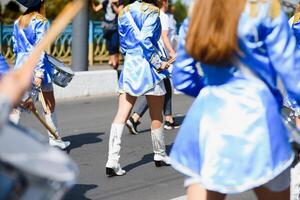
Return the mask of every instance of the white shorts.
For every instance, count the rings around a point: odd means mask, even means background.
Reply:
[[[165,84],[164,86],[164,82],[163,80],[161,81],[153,88],[145,93],[144,95],[160,96],[164,96],[166,93]]]
[[[164,96],[166,93],[165,84],[164,86],[164,82],[163,80],[161,81],[153,88],[148,91],[144,94],[143,95],[161,96]],[[117,91],[120,93],[118,94],[122,94],[126,93],[125,91],[121,90]]]

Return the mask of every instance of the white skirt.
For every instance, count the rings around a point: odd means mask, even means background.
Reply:
[[[144,95],[160,96],[164,96],[166,93],[165,84],[164,86],[164,82],[163,80],[159,82],[156,86],[145,93]],[[119,90],[120,95],[121,94],[123,94],[126,92],[122,90]]]

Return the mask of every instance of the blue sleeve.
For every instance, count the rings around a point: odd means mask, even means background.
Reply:
[[[5,59],[0,52],[0,77],[3,73],[4,75],[7,71],[8,73],[9,67]]]
[[[280,15],[272,19],[268,19],[265,25],[267,29],[267,35],[265,39],[267,50],[269,56],[272,64],[275,70],[281,79],[289,96],[297,101],[298,105],[300,105],[300,50],[296,46],[296,41],[294,36],[289,26],[288,21],[283,11],[281,11]]]
[[[47,31],[49,26],[48,22],[46,21],[37,20],[35,24],[35,29],[34,27],[35,32],[36,40],[35,38],[34,46],[38,44],[38,43],[43,37]],[[41,56],[37,65],[34,72],[35,72],[35,77],[44,79],[45,66],[44,63],[45,54],[44,52]]]
[[[160,58],[158,49],[154,46],[151,40],[154,36],[155,33],[160,32],[161,32],[161,27],[158,9],[157,11],[153,11],[149,13],[145,20],[140,34],[137,35],[137,39],[139,40],[145,56],[147,60],[151,63],[151,65],[157,69],[160,68],[162,61]]]
[[[13,51],[16,55],[18,53],[17,42],[16,38],[18,33],[18,29],[17,24],[15,21],[13,28],[12,40],[13,44]]]
[[[180,29],[179,36],[179,48],[178,46],[176,61],[173,68],[172,76],[172,80],[174,85],[176,89],[186,94],[194,97],[198,96],[199,93],[201,89],[205,86],[204,81],[204,79],[200,76],[196,67],[199,63],[188,54],[185,49],[185,41],[186,33],[188,29],[188,20],[186,19]]]

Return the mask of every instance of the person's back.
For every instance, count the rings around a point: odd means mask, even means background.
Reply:
[[[122,53],[129,53],[133,50],[142,51],[142,47],[139,45],[140,41],[146,38],[149,39],[153,46],[158,47],[157,41],[159,40],[161,32],[161,28],[159,20],[159,9],[153,5],[143,2],[135,1],[135,2],[125,7],[121,13],[119,17],[119,22],[120,44]],[[131,12],[130,13],[138,30],[136,30],[130,21],[128,17],[127,12]],[[146,18],[148,20],[145,22]]]
[[[222,27],[207,29],[202,28],[206,25],[212,27],[208,19],[201,16],[201,10],[194,13],[190,23],[186,21],[181,31],[181,39],[176,62],[174,66],[172,77],[175,87],[182,92],[197,97],[186,117],[172,150],[171,157],[175,168],[189,177],[185,185],[191,187],[187,190],[195,192],[194,184],[199,184],[208,192],[213,191],[215,196],[217,192],[225,194],[242,192],[262,186],[277,192],[279,199],[287,199],[289,183],[289,168],[294,158],[289,141],[288,132],[282,121],[281,114],[282,97],[278,91],[276,81],[279,76],[289,95],[293,97],[300,103],[300,52],[297,48],[295,38],[289,27],[287,20],[278,0],[258,1],[246,0],[244,6],[240,0],[241,12],[224,19],[229,21],[224,22],[222,16],[218,16],[220,21],[214,21]],[[194,10],[200,8],[204,4],[208,4],[217,0],[199,0],[196,4]],[[200,61],[204,76],[200,77],[197,70],[197,62]],[[222,1],[223,7],[238,3],[234,0]],[[280,184],[273,184],[277,177],[281,179]],[[209,7],[206,14],[209,15],[213,7]],[[226,15],[233,10],[228,10],[222,14]],[[227,32],[219,31],[227,28]]]
[[[119,16],[118,23],[120,38],[120,43],[121,51],[124,55],[124,66],[121,73],[119,81],[119,89],[126,91],[133,96],[139,96],[150,90],[164,78],[168,72],[165,70],[160,71],[159,69],[162,61],[158,46],[158,42],[161,34],[161,28],[159,16],[159,9],[155,6],[146,2],[135,1],[134,3],[130,4],[123,9]]]
[[[40,41],[48,29],[49,25],[48,20],[42,15],[37,12],[32,12],[23,15],[18,19],[14,22],[13,37],[13,50],[16,55],[15,68],[16,69],[20,67],[36,44]],[[35,70],[36,76],[43,78],[43,83],[47,83],[51,81],[51,74],[54,72],[50,65],[46,56],[42,55],[38,64]]]

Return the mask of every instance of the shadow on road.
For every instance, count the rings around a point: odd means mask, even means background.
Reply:
[[[65,196],[63,199],[66,200],[92,200],[92,199],[85,197],[85,193],[90,190],[97,188],[98,186],[94,184],[89,185],[81,184],[76,184]]]
[[[144,155],[141,160],[138,161],[134,163],[128,165],[122,168],[124,169],[124,170],[128,172],[135,168],[139,167],[140,166],[148,163],[153,162],[153,153],[149,153],[149,154]],[[166,151],[168,155],[171,149],[173,144],[169,145],[166,145]]]
[[[104,133],[82,133],[80,134],[68,136],[63,138],[63,140],[66,140],[71,142],[70,146],[67,148],[67,152],[70,153],[71,150],[75,149],[87,144],[92,144],[101,142],[102,140],[101,138],[97,138],[99,137],[97,136],[104,135]]]

